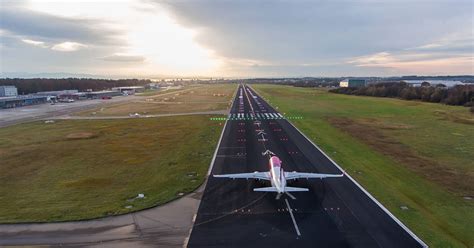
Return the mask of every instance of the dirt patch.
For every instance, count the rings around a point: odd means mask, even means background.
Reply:
[[[470,195],[474,194],[474,186],[465,177],[462,172],[442,165],[428,158],[421,156],[407,146],[383,134],[375,123],[369,124],[364,121],[356,121],[346,118],[328,118],[329,122],[334,126],[340,129],[368,145],[378,152],[390,157],[402,164],[419,175],[445,188],[454,193],[461,195]]]
[[[84,139],[89,139],[98,137],[98,135],[94,133],[86,132],[79,132],[77,133],[71,133],[66,136],[66,138],[71,140]]]
[[[402,104],[405,106],[418,106],[422,104],[422,103],[418,101],[413,100],[411,101],[404,101]]]
[[[440,120],[448,120],[454,122],[463,124],[474,125],[474,118],[472,118],[461,116],[447,112],[448,111],[443,111],[437,110],[439,111],[434,111],[435,115],[437,115],[438,116]]]
[[[388,123],[383,121],[379,119],[373,118],[367,118],[369,119],[364,119],[357,122],[360,124],[374,126],[375,126],[378,128],[390,130],[412,129],[415,126],[405,124],[397,123]]]

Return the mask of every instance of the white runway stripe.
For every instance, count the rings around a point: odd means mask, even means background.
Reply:
[[[285,200],[286,204],[291,217],[297,234],[299,236],[301,236],[301,234],[298,226],[295,219],[290,205],[289,204],[288,200],[286,198]]]

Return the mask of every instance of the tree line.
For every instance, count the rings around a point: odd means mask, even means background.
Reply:
[[[424,83],[419,87],[414,87],[404,82],[394,82],[392,83],[382,83],[372,84],[362,87],[344,87],[330,90],[330,92],[342,94],[355,95],[398,98],[409,100],[419,100],[428,102],[441,103],[451,105],[455,105],[471,107],[471,111],[474,112],[474,84],[458,85],[447,89],[444,85],[437,85],[433,86]]]
[[[143,86],[153,82],[149,80],[131,79],[121,79],[117,80],[101,79],[79,78],[66,78],[62,79],[40,78],[25,79],[17,78],[6,78],[4,79],[0,79],[0,85],[12,85],[17,87],[19,94],[28,94],[43,91],[71,90],[73,89],[81,91],[91,90],[96,91],[109,89],[113,87],[134,86]]]

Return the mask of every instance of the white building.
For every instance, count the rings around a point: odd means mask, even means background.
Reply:
[[[341,81],[339,85],[341,87],[362,87],[366,85],[366,80],[364,79],[346,79],[342,81]]]
[[[14,86],[10,86],[6,85],[4,86],[0,86],[0,97],[8,97],[17,96],[18,94],[17,88]]]
[[[127,86],[125,87],[116,87],[112,88],[112,90],[117,91],[123,92],[127,92],[133,94],[137,92],[142,92],[146,89],[145,88],[144,86]]]

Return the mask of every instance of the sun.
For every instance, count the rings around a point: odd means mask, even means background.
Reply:
[[[131,53],[145,55],[149,60],[150,64],[159,68],[164,68],[172,73],[183,72],[194,74],[199,73],[208,73],[217,67],[219,63],[214,54],[211,50],[204,48],[195,42],[196,31],[180,26],[162,10],[158,10],[135,21],[134,28],[130,27],[130,31],[127,35],[128,42],[131,44]]]
[[[218,68],[221,62],[212,50],[203,47],[195,41],[198,32],[177,23],[160,5],[143,1],[123,0],[97,0],[93,1],[81,0],[32,0],[26,3],[28,9],[61,17],[87,19],[91,20],[99,26],[105,28],[110,28],[119,32],[117,39],[125,43],[116,48],[114,54],[124,54],[143,57],[146,59],[141,64],[129,65],[134,67],[126,70],[134,69],[138,72],[152,74],[209,75]],[[95,44],[84,44],[91,47]]]

